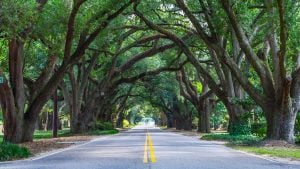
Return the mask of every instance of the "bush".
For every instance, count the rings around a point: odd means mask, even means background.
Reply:
[[[251,133],[260,137],[264,137],[266,135],[267,129],[266,124],[264,123],[255,123],[251,125]]]
[[[110,135],[119,133],[119,131],[114,129],[110,130],[95,130],[89,131],[89,135]]]
[[[251,133],[251,128],[249,124],[247,123],[249,122],[242,122],[238,123],[230,123],[228,129],[228,133],[229,131],[230,135],[250,135]]]
[[[296,134],[300,134],[300,113],[298,113],[297,116],[295,123],[295,130]]]
[[[215,133],[211,134],[203,135],[201,139],[206,140],[210,140],[227,141],[229,144],[234,145],[251,145],[259,143],[262,139],[262,138],[257,136],[251,135],[231,135],[227,133],[220,133],[214,134]]]
[[[114,129],[113,124],[111,122],[107,122],[97,121],[92,128],[94,130],[110,130]]]
[[[123,127],[126,128],[130,127],[130,124],[128,120],[124,119],[123,122]]]
[[[295,136],[295,142],[296,144],[300,144],[300,135],[298,134],[296,135]]]
[[[31,154],[27,148],[21,147],[17,145],[5,142],[1,142],[0,145],[0,161],[12,160],[14,159],[25,158],[31,155]]]

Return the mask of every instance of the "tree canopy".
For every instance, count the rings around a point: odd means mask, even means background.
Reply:
[[[33,133],[45,109],[53,102],[58,101],[61,108],[60,116],[67,115],[72,133],[88,132],[97,122],[111,122],[117,127],[122,127],[124,119],[136,124],[142,117],[152,117],[159,124],[186,130],[196,129],[200,132],[208,132],[212,129],[225,128],[232,134],[246,134],[252,132],[256,124],[261,124],[266,130],[260,133],[268,139],[283,140],[293,143],[299,121],[296,117],[300,107],[300,42],[298,37],[300,32],[300,3],[295,0],[257,0],[247,1],[215,0],[125,0],[121,1],[117,0],[34,0],[1,0],[0,8],[0,76],[4,78],[4,83],[0,84],[0,98],[4,123],[4,139],[11,142],[18,143],[32,140]]]

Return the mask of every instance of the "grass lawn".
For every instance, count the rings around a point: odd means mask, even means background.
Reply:
[[[275,147],[264,147],[246,146],[232,146],[232,148],[239,150],[256,154],[263,155],[267,155],[275,157],[290,158],[300,160],[300,148],[298,147],[287,148]]]
[[[203,135],[201,139],[206,140],[211,140],[224,141],[228,143],[226,145],[232,148],[243,151],[256,154],[263,155],[267,155],[275,157],[288,158],[290,158],[300,160],[300,146],[284,147],[269,147],[259,146],[261,141],[263,141],[263,138],[261,137],[256,136],[252,135],[238,135],[234,136],[230,135],[227,133],[210,133],[212,134],[207,134]]]
[[[41,139],[53,138],[52,137],[52,131],[48,131],[36,130],[34,134],[34,140]],[[87,133],[86,135],[107,135],[116,134],[120,131],[113,129],[109,130],[94,130]],[[72,136],[72,134],[69,129],[58,130],[58,136],[61,137],[65,137]],[[3,139],[3,135],[4,134],[0,133],[0,141],[4,140]]]
[[[43,139],[52,138],[52,131],[46,131],[40,130],[36,130],[34,134],[34,139]],[[58,136],[61,137],[71,136],[70,130],[68,129],[62,129],[64,130],[59,130],[58,132]]]
[[[34,139],[43,139],[52,138],[52,131],[48,131],[36,130],[34,134]],[[69,129],[62,129],[64,130],[59,130],[58,133],[59,137],[61,137],[70,136],[71,134]],[[0,141],[4,140],[3,139],[3,133],[0,133]]]

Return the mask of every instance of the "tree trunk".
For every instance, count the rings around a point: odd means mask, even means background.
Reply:
[[[78,89],[79,87],[73,74],[73,72],[72,71],[69,75],[70,81],[71,81],[72,91],[71,107],[70,118],[71,124],[70,129],[72,133],[80,133],[80,129],[78,124],[78,120],[80,111],[81,104],[79,100],[80,100],[79,97]]]
[[[176,130],[182,130],[183,128],[183,123],[181,118],[176,118]]]
[[[53,138],[57,138],[58,136],[58,102],[57,89],[54,93],[53,100],[54,104],[53,119]]]
[[[124,114],[123,112],[120,112],[118,116],[117,123],[117,127],[119,128],[123,128],[123,120],[125,119]]]
[[[46,132],[48,130],[52,130],[53,126],[52,128],[53,124],[52,126],[53,120],[53,115],[48,112],[47,113],[46,122],[45,126],[46,130],[45,128]]]
[[[22,142],[23,133],[23,129],[24,119],[23,119],[25,104],[25,95],[23,75],[23,52],[24,44],[20,40],[14,39],[9,42],[9,67],[10,83],[10,87],[7,80],[5,80],[5,83],[1,85],[0,93],[1,95],[1,103],[4,116],[4,140],[9,142],[16,143]],[[3,77],[5,76],[0,72]]]
[[[294,129],[295,121],[297,114],[297,110],[293,108],[293,107],[290,101],[289,104],[282,106],[274,105],[274,104],[267,109],[263,109],[266,113],[267,127],[267,139],[274,140],[284,140],[290,143],[294,143]]]
[[[209,102],[209,99],[204,99],[202,103],[201,102],[199,106],[198,107],[198,119],[199,117],[198,124],[198,132],[205,133],[210,133],[210,116],[211,106]]]
[[[184,121],[183,126],[184,124],[183,129],[187,131],[192,130],[192,120],[191,113],[189,113],[184,119]]]
[[[174,127],[173,121],[174,122],[173,114],[170,112],[166,112],[165,115],[166,113],[167,121],[167,128],[171,128]]]

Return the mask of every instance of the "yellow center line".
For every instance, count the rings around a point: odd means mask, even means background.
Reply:
[[[150,151],[150,155],[152,163],[155,163],[156,161],[156,159],[153,146],[152,139],[150,135],[150,133],[148,133],[148,138]]]
[[[146,136],[144,148],[144,158],[143,162],[146,163],[148,163],[148,136],[146,133]]]
[[[149,160],[147,159],[149,158],[148,149],[149,149],[150,153],[150,158],[152,163],[155,163],[156,161],[156,159],[153,146],[152,138],[149,132],[147,131],[149,130],[147,130],[145,142],[144,149],[144,157],[143,161],[144,163],[148,163]],[[149,148],[148,147],[149,145]]]

